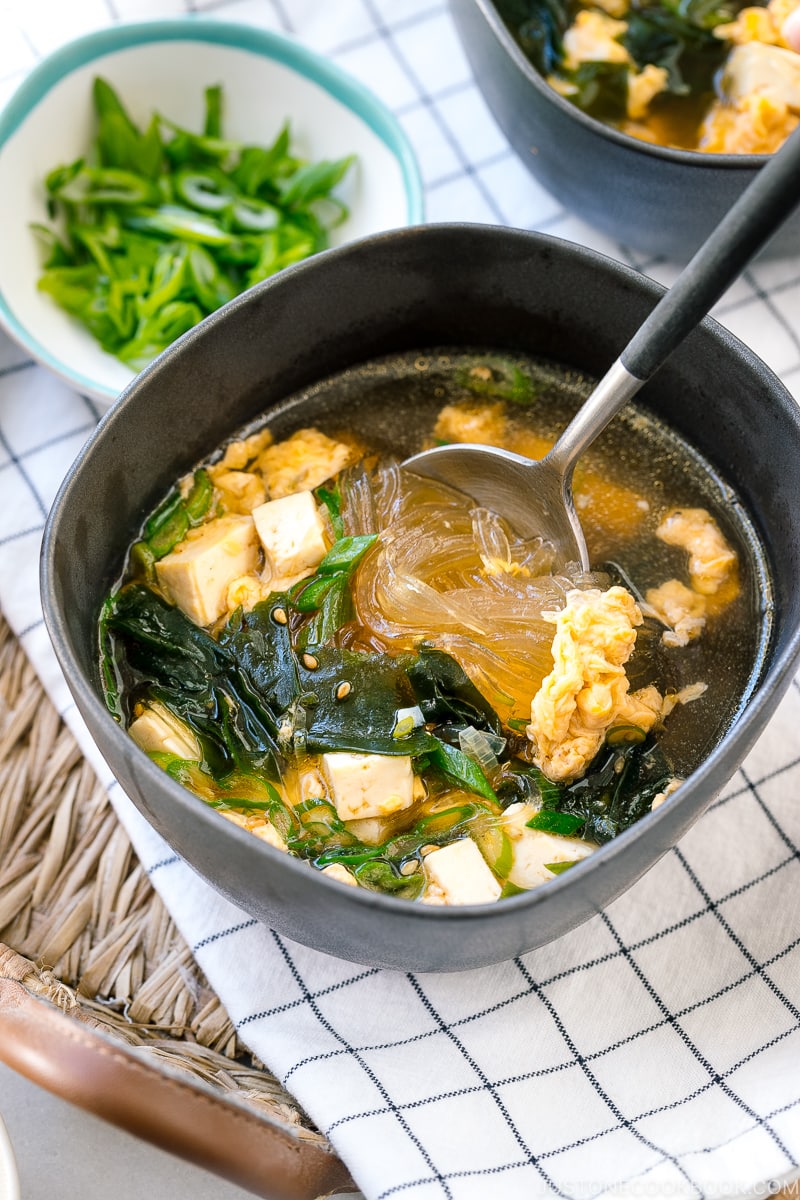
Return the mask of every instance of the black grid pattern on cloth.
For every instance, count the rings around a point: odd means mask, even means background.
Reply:
[[[354,1056],[360,1063],[374,1051],[407,1047],[409,1040],[448,1038],[469,1060],[477,1079],[467,1092],[488,1091],[496,1099],[501,1089],[548,1075],[567,1073],[577,1067],[584,1072],[609,1109],[609,1126],[586,1138],[576,1139],[537,1154],[520,1133],[521,1159],[485,1167],[487,1178],[526,1162],[536,1168],[554,1195],[566,1194],[546,1171],[551,1160],[567,1155],[581,1146],[624,1130],[632,1138],[642,1138],[637,1126],[661,1112],[687,1105],[703,1093],[717,1092],[742,1109],[750,1126],[765,1129],[783,1155],[783,1171],[797,1166],[796,1158],[769,1124],[775,1115],[800,1108],[800,1087],[792,1100],[765,1112],[757,1112],[730,1082],[740,1068],[774,1045],[800,1032],[795,1005],[779,988],[772,987],[791,1015],[791,1025],[765,1040],[722,1070],[718,1070],[680,1025],[684,1018],[698,1009],[724,1001],[756,979],[764,979],[774,964],[792,957],[796,979],[800,970],[800,935],[794,937],[768,960],[756,962],[724,915],[726,903],[792,864],[800,871],[796,849],[743,886],[715,901],[707,895],[679,847],[670,856],[681,865],[703,903],[681,922],[651,934],[640,943],[624,944],[607,913],[599,918],[612,933],[616,948],[595,960],[588,959],[550,977],[536,980],[527,963],[538,956],[532,955],[514,963],[526,985],[515,994],[497,1002],[495,1011],[534,998],[543,1004],[568,1053],[560,1063],[513,1078],[490,1078],[465,1049],[459,1032],[466,1025],[483,1022],[492,1011],[487,1007],[455,1021],[444,1021],[427,994],[425,979],[409,976],[408,981],[423,1007],[436,1016],[436,1027],[413,1037],[376,1045],[355,1044],[333,1029],[333,1041],[339,1043],[323,1057]],[[640,985],[655,999],[660,1019],[589,1055],[582,1054],[570,1035],[568,1019],[547,997],[548,987],[569,976],[590,975],[601,964],[613,959],[629,968]],[[643,1038],[661,1027],[678,1037],[701,1067],[706,1079],[693,1090],[674,1102],[626,1116],[598,1083],[592,1069],[593,1062],[616,1055],[622,1047]],[[709,914],[722,923],[729,941],[742,953],[742,971],[713,993],[705,994],[683,1009],[670,1009],[658,996],[655,987],[636,961],[637,950],[665,938],[680,937],[696,921]],[[386,1097],[384,1107],[354,1112],[341,1118],[325,1132],[334,1134],[336,1125],[366,1121],[389,1110],[393,1115],[425,1105],[435,1108],[454,1099],[456,1093],[429,1091],[423,1098],[407,1102],[404,1107]],[[703,1188],[692,1184],[691,1172],[668,1147],[658,1146],[653,1138],[644,1138],[662,1160],[674,1164],[693,1195],[704,1196]],[[436,1180],[443,1196],[452,1194],[443,1185],[460,1174],[433,1172],[381,1193],[386,1197]],[[324,997],[303,986],[295,1005],[309,1007],[331,1032],[330,1019],[321,1015],[320,1002]],[[749,780],[745,798],[765,811],[777,823],[774,813],[766,806]],[[693,1148],[692,1156],[723,1148],[731,1138]],[[336,990],[360,984],[365,972],[355,971],[350,978],[336,983]],[[509,1107],[498,1102],[498,1116],[518,1133]],[[262,1010],[238,1022],[240,1028],[251,1021],[268,1019],[273,1010]],[[316,1059],[300,1059],[293,1070],[301,1070]],[[793,840],[781,829],[782,841],[793,847]],[[622,1184],[631,1178],[624,1175],[615,1182]]]
[[[555,1195],[561,1192],[558,1182],[548,1174],[549,1161],[623,1130],[635,1139],[640,1125],[668,1110],[688,1106],[702,1094],[717,1093],[740,1108],[750,1127],[765,1129],[781,1153],[783,1171],[796,1166],[795,1157],[771,1126],[773,1116],[800,1108],[800,1088],[793,1099],[766,1111],[757,1111],[738,1090],[733,1082],[740,1069],[774,1046],[798,1035],[797,1011],[790,997],[769,978],[772,967],[791,960],[795,979],[800,978],[800,935],[789,937],[769,957],[756,960],[726,915],[726,908],[736,899],[754,892],[776,877],[800,870],[795,838],[786,831],[774,808],[766,803],[753,779],[743,769],[726,801],[759,810],[779,834],[770,860],[758,874],[715,898],[708,894],[681,846],[668,856],[686,878],[699,902],[679,921],[668,924],[637,940],[623,941],[606,913],[601,919],[612,933],[615,945],[597,958],[585,957],[569,968],[536,978],[524,959],[516,964],[526,983],[489,1006],[453,1020],[444,1020],[428,996],[426,980],[409,976],[409,983],[425,1010],[436,1013],[435,1027],[392,1041],[364,1043],[334,1036],[327,1052],[300,1058],[284,1077],[289,1086],[296,1074],[325,1060],[356,1056],[359,1062],[380,1051],[405,1049],[412,1043],[433,1043],[445,1036],[454,1045],[463,1046],[462,1029],[485,1021],[491,1014],[530,1002],[532,997],[542,1002],[567,1051],[561,1060],[544,1067],[507,1077],[490,1077],[476,1062],[474,1082],[458,1090],[429,1088],[424,1095],[401,1104],[384,1100],[381,1106],[345,1113],[326,1130],[333,1136],[341,1125],[367,1122],[376,1116],[427,1107],[434,1110],[462,1095],[487,1091],[496,1097],[505,1089],[551,1075],[565,1075],[577,1068],[592,1075],[594,1064],[604,1059],[613,1060],[624,1047],[640,1042],[659,1029],[679,1038],[702,1069],[702,1079],[677,1100],[625,1115],[611,1096],[598,1086],[598,1094],[607,1098],[610,1120],[604,1129],[539,1153],[519,1135],[525,1153],[518,1162],[533,1164]],[[581,1052],[571,1037],[566,1011],[547,1001],[549,988],[570,978],[589,977],[603,964],[625,964],[643,988],[655,998],[658,1018],[589,1053]],[[665,940],[685,938],[704,917],[722,925],[727,940],[735,947],[741,965],[715,990],[706,991],[684,1007],[667,1006],[637,961],[638,952]],[[723,1067],[718,1067],[686,1032],[681,1023],[697,1011],[736,1000],[737,994],[764,978],[787,1011],[791,1021],[786,1027],[768,1026],[762,1041]],[[350,976],[316,993],[306,985],[288,1007],[312,1007],[315,1017],[330,990],[356,989],[369,974],[355,969]],[[236,1022],[246,1039],[249,1024],[268,1022],[278,1009],[260,1008]],[[691,1172],[667,1146],[658,1146],[660,1158],[676,1165],[684,1182],[691,1182]],[[732,1138],[693,1148],[692,1156],[724,1147]],[[515,1128],[508,1106],[498,1104],[498,1117]],[[434,1172],[407,1185],[415,1187],[440,1177]],[[765,774],[766,783],[779,781],[779,769]],[[702,821],[690,839],[702,844]],[[513,1170],[519,1163],[511,1158],[502,1169]],[[497,1165],[485,1168],[490,1176],[502,1168]],[[703,1195],[702,1187],[695,1187],[691,1194]],[[215,937],[225,938],[227,931],[221,929]],[[791,724],[800,709],[796,702]],[[655,1139],[648,1137],[645,1142],[655,1146]],[[783,771],[792,770],[792,758]],[[326,1029],[330,1030],[330,1017],[325,1018]]]
[[[320,1124],[354,1166],[356,1137],[392,1146],[385,1182],[373,1197],[567,1196],[586,1200],[635,1181],[673,1195],[708,1197],[715,1164],[736,1145],[753,1146],[776,1176],[798,1167],[800,1102],[800,928],[779,906],[800,893],[800,823],[791,797],[800,787],[800,683],[795,680],[784,702],[780,741],[764,739],[689,835],[645,879],[593,921],[549,947],[454,985],[444,977],[392,975],[347,964],[320,971],[316,957],[242,916],[202,929],[191,946],[224,999],[224,956],[253,947],[275,959],[275,1001],[237,1005],[235,1023],[243,1038],[267,1062],[275,1024],[294,1022],[299,1033],[282,1077],[305,1098],[311,1079],[339,1101]],[[326,19],[316,0],[167,0],[164,15],[195,12],[254,23],[299,37],[381,94],[420,151],[429,219],[476,220],[536,229],[589,244],[669,284],[676,268],[613,245],[575,219],[528,178],[487,114],[450,28],[446,4],[420,0],[346,0],[347,20]],[[43,418],[35,441],[14,416],[20,396],[46,411],[47,374],[0,336],[0,490],[13,477],[15,501],[0,524],[0,567],[17,563],[20,550],[36,547],[56,486],[101,413],[86,397],[60,395],[56,424]],[[746,340],[800,396],[800,263],[755,264],[720,303],[714,314]],[[16,71],[0,76],[0,99],[52,45],[39,5],[19,32],[31,58]],[[187,869],[176,854],[153,854],[147,870],[165,897],[183,885]],[[371,1019],[353,1020],[353,1009],[395,1000],[404,1017],[396,1030],[389,1019],[376,1037]],[[469,1105],[476,1147],[462,1146],[458,1162],[442,1131],[463,1119]],[[765,1096],[759,1066],[775,1073],[777,1057],[795,1065],[773,1095]],[[103,0],[108,23],[137,18],[137,0]],[[663,1068],[649,1092],[631,1066],[636,1061]],[[19,635],[41,635],[39,612],[12,621]],[[751,863],[734,844],[741,829],[751,833],[759,856]],[[745,1013],[743,1036],[731,1044],[714,1034]],[[710,953],[694,975],[679,965],[707,944]],[[449,37],[447,61],[425,52]],[[27,555],[25,569],[35,570],[36,553]],[[336,1090],[345,1074],[352,1086]]]

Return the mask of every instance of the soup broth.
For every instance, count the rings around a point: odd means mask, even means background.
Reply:
[[[539,540],[523,543],[496,516],[465,498],[401,470],[401,459],[435,441],[484,441],[541,458],[591,389],[592,380],[542,360],[447,348],[384,358],[323,380],[272,409],[264,423],[242,430],[184,479],[145,522],[100,620],[101,666],[108,706],[137,742],[171,775],[240,826],[344,883],[437,904],[486,903],[547,882],[663,802],[715,746],[755,685],[769,634],[770,591],[754,531],[727,483],[667,427],[640,408],[623,411],[581,461],[575,480],[576,503],[585,529],[593,570],[555,569],[550,548]]]

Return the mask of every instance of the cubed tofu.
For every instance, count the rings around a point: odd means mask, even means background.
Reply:
[[[221,815],[234,824],[252,834],[273,847],[283,852],[287,852],[288,848],[285,840],[272,823],[261,814],[245,814],[229,810],[222,810]]]
[[[750,42],[733,48],[727,60],[722,79],[723,97],[730,103],[735,104],[756,95],[769,97],[773,102],[795,112],[800,112],[800,56],[793,51],[774,45],[765,45],[759,42]]]
[[[256,837],[284,853],[288,851],[287,843],[280,833],[270,821],[266,820],[264,822],[253,826],[251,831]]]
[[[435,902],[451,905],[477,904],[495,902],[501,894],[501,886],[488,866],[476,844],[471,838],[464,838],[431,852],[424,857],[424,868]]]
[[[342,863],[332,863],[322,868],[321,873],[340,882],[349,886],[358,886],[357,881],[352,873]]]
[[[253,510],[252,517],[274,579],[305,576],[317,566],[327,551],[324,524],[311,491],[303,491],[264,503]]]
[[[249,515],[218,517],[191,531],[175,549],[156,564],[158,582],[168,599],[179,607],[198,626],[206,626],[217,620],[227,609],[227,592],[232,580],[255,571],[259,562],[260,547],[253,519]]]
[[[414,778],[411,758],[407,756],[390,756],[337,751],[321,755],[321,765],[338,815],[342,821],[358,820],[370,817],[385,817],[409,807],[414,801]]]
[[[348,827],[355,837],[361,842],[367,845],[381,845],[392,837],[408,828],[414,819],[420,804],[425,799],[426,791],[424,783],[418,775],[413,776],[413,804],[387,816],[371,817],[349,821]]]
[[[535,887],[555,877],[555,873],[549,870],[547,864],[573,862],[585,858],[598,848],[596,844],[576,838],[566,837],[527,828],[526,822],[538,812],[536,806],[528,804],[514,804],[505,811],[502,824],[511,842],[513,851],[513,864],[508,876],[508,881],[518,887],[528,889]]]
[[[198,761],[202,758],[200,746],[192,730],[181,721],[165,706],[154,702],[148,705],[144,710],[128,727],[128,733],[139,746],[148,753],[156,752],[173,754],[183,759]]]

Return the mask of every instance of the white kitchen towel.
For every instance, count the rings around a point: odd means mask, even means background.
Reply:
[[[426,976],[361,968],[292,944],[218,897],[151,831],[116,785],[78,717],[53,656],[41,618],[37,568],[42,526],[58,484],[100,415],[96,407],[58,382],[0,336],[0,605],[56,704],[100,774],[151,878],[247,1044],[286,1084],[332,1141],[369,1200],[528,1200],[541,1196],[756,1197],[800,1172],[800,691],[797,681],[741,771],[679,846],[622,898],[577,931],[515,961],[457,976]],[[4,101],[38,58],[79,33],[118,21],[201,10],[292,34],[360,78],[392,106],[415,146],[423,170],[429,219],[473,220],[535,228],[595,246],[669,283],[677,271],[669,264],[640,260],[570,216],[528,176],[493,123],[472,79],[444,4],[436,0],[240,0],[205,5],[183,0],[8,0],[0,15],[0,102]],[[800,264],[799,260],[758,263],[729,293],[715,313],[800,394]]]

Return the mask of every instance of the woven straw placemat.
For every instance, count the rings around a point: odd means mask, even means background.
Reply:
[[[224,1103],[283,1124],[300,1149],[313,1145],[332,1154],[331,1146],[275,1078],[241,1046],[227,1013],[202,975],[135,855],[128,838],[87,761],[43,691],[36,674],[4,620],[0,616],[0,953],[14,963],[14,979],[31,995],[53,1005],[104,1038],[131,1049],[153,1069],[194,1081]],[[273,1194],[266,1180],[264,1195]]]

